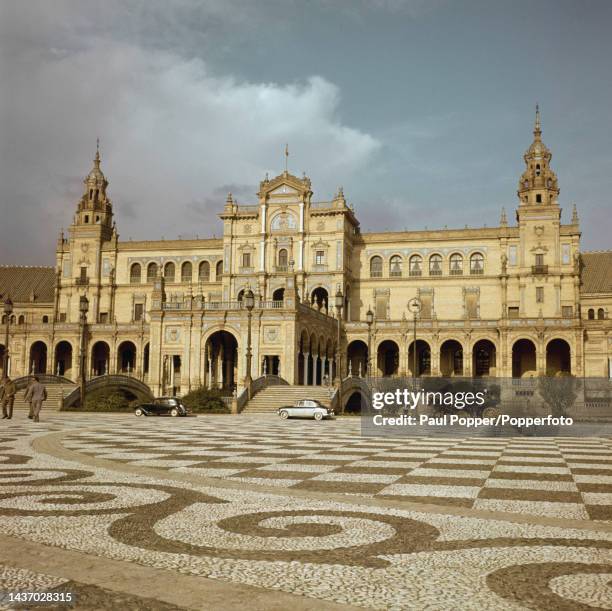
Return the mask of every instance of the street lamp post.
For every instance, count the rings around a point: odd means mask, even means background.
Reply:
[[[366,316],[366,320],[368,328],[368,344],[367,348],[368,352],[367,363],[367,376],[371,377],[372,373],[371,372],[371,330],[374,318],[374,315],[371,309],[368,309]]]
[[[251,373],[252,351],[251,343],[252,341],[251,331],[252,321],[252,312],[254,305],[255,298],[252,291],[249,287],[243,296],[244,303],[248,313],[248,329],[247,340],[246,363],[246,374],[244,380],[244,384],[247,389],[248,398],[251,399],[251,390],[252,380]]]
[[[342,409],[341,383],[342,381],[341,372],[341,349],[340,345],[341,337],[341,314],[344,301],[344,297],[339,285],[335,297],[335,304],[337,315],[337,340],[336,363],[336,379],[335,381],[338,387],[338,404]]]
[[[416,297],[408,301],[408,307],[409,311],[413,313],[413,389],[416,389],[417,363],[417,338],[416,334],[417,324],[417,317],[421,310],[422,305],[420,300]]]
[[[87,297],[84,295],[80,297],[79,306],[81,332],[80,353],[80,405],[83,410],[85,407],[85,403],[86,373],[85,369],[86,365],[85,348],[86,327],[87,321],[87,316],[89,304]]]
[[[3,372],[4,378],[8,376],[9,348],[9,333],[10,321],[11,315],[13,311],[13,302],[8,295],[4,302],[4,306],[3,310],[6,318],[5,337],[5,345],[3,359]]]

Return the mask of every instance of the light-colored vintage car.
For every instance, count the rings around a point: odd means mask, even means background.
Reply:
[[[332,409],[325,406],[316,400],[299,400],[292,406],[284,406],[278,409],[278,414],[282,419],[286,419],[290,417],[303,418],[313,418],[316,420],[321,420],[324,418],[331,418],[335,415]]]

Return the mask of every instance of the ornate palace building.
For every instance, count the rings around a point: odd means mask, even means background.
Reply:
[[[519,179],[516,223],[509,221],[503,209],[498,227],[364,233],[341,188],[331,201],[314,201],[310,179],[285,172],[260,183],[256,203],[239,206],[229,194],[221,213],[223,236],[219,239],[120,241],[98,152],[67,235],[59,236],[54,268],[0,267],[0,293],[15,304],[8,316],[10,373],[13,377],[38,372],[78,379],[82,346],[87,377],[121,373],[143,379],[155,394],[182,393],[201,385],[241,390],[246,373],[249,317],[252,331],[252,378],[275,373],[294,385],[320,385],[336,376],[338,335],[341,376],[365,376],[369,365],[373,376],[411,375],[416,361],[416,374],[519,377],[569,372],[578,376],[610,376],[612,353],[612,252],[581,252],[579,219],[575,207],[569,224],[562,224],[557,177],[550,166],[551,154],[541,138],[540,116],[537,111],[532,142],[524,155],[525,169]],[[416,347],[412,343],[413,321],[406,304],[415,296],[421,300]],[[79,307],[82,295],[88,299],[87,324],[82,324]],[[255,306],[249,313],[243,297],[250,288],[255,295]]]

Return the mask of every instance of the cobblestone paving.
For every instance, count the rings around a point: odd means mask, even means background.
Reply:
[[[183,420],[170,432],[157,421],[139,421],[99,430],[76,433],[63,441],[66,447],[90,455],[135,465],[257,484],[314,491],[359,494],[384,498],[587,520],[612,520],[612,439],[555,438],[451,439],[417,438],[382,440],[360,437],[358,420],[339,419],[334,422],[282,421],[274,417],[245,417],[248,426],[237,426],[237,421],[230,418]],[[135,426],[139,436],[127,435]]]
[[[355,421],[340,419],[334,422],[281,421],[244,417],[216,417],[181,419],[137,419],[124,416],[90,417],[73,415],[51,415],[39,426],[17,418],[0,428],[0,533],[47,545],[161,569],[297,594],[326,603],[342,603],[378,609],[484,609],[491,610],[612,608],[612,530],[608,522],[612,480],[609,439],[383,440],[360,438]],[[72,427],[62,443],[71,450],[115,461],[116,468],[35,452],[31,440]],[[387,503],[387,498],[432,501],[442,506],[436,511]],[[210,475],[243,484],[231,486],[184,481],[188,474]],[[46,577],[3,571],[8,584],[26,586]],[[158,476],[121,471],[125,464],[157,469]],[[104,592],[83,589],[83,593],[106,606]],[[487,513],[481,510],[520,511],[521,519]],[[276,494],[264,490],[259,483],[278,485]],[[170,608],[140,600],[142,608]],[[67,579],[48,583],[48,587],[66,586]],[[469,507],[463,517],[453,505]]]

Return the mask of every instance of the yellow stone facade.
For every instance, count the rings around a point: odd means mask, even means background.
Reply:
[[[550,166],[551,154],[542,141],[538,111],[531,145],[524,154],[525,171],[519,180],[516,222],[509,222],[503,210],[498,227],[364,233],[341,188],[331,201],[314,201],[310,180],[286,172],[260,183],[256,201],[249,205],[236,204],[230,193],[221,212],[224,233],[220,239],[120,241],[98,152],[67,236],[58,239],[55,268],[43,272],[52,275],[52,297],[31,295],[15,301],[9,333],[11,376],[21,376],[36,370],[78,379],[82,337],[87,376],[121,373],[143,379],[156,394],[186,391],[204,385],[241,390],[244,381],[249,317],[252,334],[252,378],[274,372],[293,384],[322,384],[336,377],[337,342],[340,335],[341,375],[380,375],[412,375],[415,361],[412,343],[415,322],[406,304],[416,296],[422,305],[417,321],[416,375],[448,375],[520,377],[567,371],[579,376],[609,376],[611,357],[612,258],[609,253],[580,253],[580,224],[575,207],[570,224],[561,224],[558,180]],[[242,297],[249,288],[256,294],[255,307],[249,316]],[[87,325],[80,323],[79,306],[81,296],[88,298]],[[4,298],[12,288],[0,285]],[[337,299],[342,306],[338,325]]]

